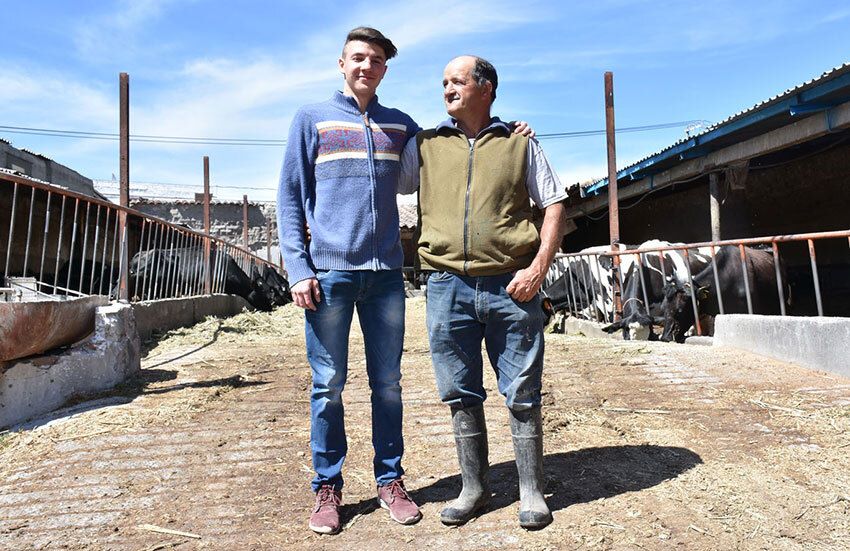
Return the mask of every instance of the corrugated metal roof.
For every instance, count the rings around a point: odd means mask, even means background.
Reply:
[[[135,198],[131,197],[130,204],[135,205],[145,204],[152,205],[188,205],[192,204],[197,205],[202,205],[203,201],[196,201],[193,199],[154,199],[142,197]],[[243,205],[243,201],[229,201],[211,200],[210,205],[228,205],[241,207]],[[263,203],[255,201],[248,201],[249,206],[254,206],[261,207]]]
[[[19,150],[40,158],[46,161],[55,162],[54,160],[42,154],[25,148],[22,148]]]
[[[674,150],[678,153],[704,146],[715,138],[726,138],[720,146],[733,142],[741,141],[794,121],[794,113],[787,109],[777,110],[776,114],[771,112],[772,108],[784,107],[796,98],[801,105],[814,99],[823,100],[836,99],[847,100],[847,95],[850,91],[850,62],[846,62],[816,77],[758,103],[706,128],[698,133],[684,138],[623,168],[618,170],[618,180],[634,172],[636,168],[644,169],[654,165],[654,161],[660,161],[665,155]],[[831,82],[836,83],[834,87],[825,90],[815,98],[805,98],[805,93],[810,90],[825,86]],[[607,186],[607,176],[596,180],[587,186],[588,191],[597,191]],[[763,119],[756,116],[762,113],[766,114]],[[672,165],[684,160],[677,158]]]
[[[6,174],[15,176],[34,182],[51,186],[55,187],[60,189],[67,190],[68,188],[64,186],[60,186],[43,180],[38,179],[21,172],[14,170],[0,167],[0,174]]]

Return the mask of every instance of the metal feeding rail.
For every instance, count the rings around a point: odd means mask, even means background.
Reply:
[[[591,251],[557,255],[547,275],[546,285],[551,285],[560,279],[566,283],[566,311],[574,316],[604,322],[613,322],[623,313],[614,311],[612,295],[614,272],[619,281],[620,289],[625,289],[623,270],[612,270],[599,261],[604,258],[606,265],[613,265],[612,256],[620,257],[622,266],[632,265],[624,260],[629,259],[639,266],[643,266],[647,255],[657,255],[664,277],[672,275],[672,267],[668,268],[664,253],[670,251],[681,252],[687,280],[693,289],[694,281],[689,265],[690,255],[695,251],[710,255],[719,311],[725,314],[724,303],[717,266],[716,255],[718,247],[733,246],[738,248],[748,313],[753,315],[753,302],[747,268],[750,247],[755,245],[768,246],[772,254],[780,313],[787,316],[785,287],[789,281],[784,280],[779,245],[785,243],[804,243],[807,247],[813,290],[818,316],[824,316],[824,306],[815,245],[827,240],[846,240],[848,245],[847,261],[850,266],[850,230],[834,231],[680,244],[613,251],[602,251],[600,246]],[[697,334],[701,335],[699,304],[695,292],[690,292]],[[635,270],[639,275],[640,287],[644,305],[649,304],[643,270]]]
[[[2,275],[0,286],[6,296],[14,297],[14,289],[24,278],[35,278],[35,289],[25,289],[38,294],[40,300],[62,300],[70,296],[103,295],[117,298],[120,274],[128,273],[127,289],[130,301],[181,297],[205,294],[205,282],[209,279],[211,293],[224,293],[228,261],[232,259],[248,275],[253,267],[272,266],[279,270],[279,266],[225,241],[115,204],[14,174],[0,173],[0,242]],[[124,270],[122,263],[126,257],[130,269]],[[6,284],[10,279],[17,281],[14,285]]]

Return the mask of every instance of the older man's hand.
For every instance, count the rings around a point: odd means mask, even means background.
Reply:
[[[319,281],[315,278],[309,278],[297,282],[290,290],[293,298],[293,302],[299,307],[316,311],[316,305],[321,301]]]
[[[517,271],[513,278],[508,284],[506,288],[511,297],[520,302],[527,302],[531,300],[539,290],[545,278],[545,272],[538,270],[533,267],[530,267]]]
[[[521,135],[526,136],[530,138],[534,138],[536,134],[535,132],[526,121],[513,121],[508,124],[513,127],[513,133]]]

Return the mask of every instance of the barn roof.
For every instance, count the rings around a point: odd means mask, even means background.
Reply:
[[[704,156],[711,152],[790,124],[817,111],[825,111],[850,99],[850,61],[832,69],[815,78],[809,80],[736,113],[696,134],[680,140],[618,171],[617,180],[620,185],[664,171],[679,163]],[[595,181],[583,189],[583,195],[597,195],[608,187],[608,177]]]

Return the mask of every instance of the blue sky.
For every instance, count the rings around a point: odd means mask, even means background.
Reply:
[[[614,71],[617,127],[638,126],[690,120],[718,121],[850,60],[850,4],[835,1],[708,2],[601,0],[592,2],[486,1],[333,2],[322,0],[275,2],[209,2],[186,0],[80,1],[4,1],[4,37],[0,57],[0,125],[115,133],[118,127],[118,72],[131,74],[131,134],[284,140],[292,114],[299,105],[325,99],[342,84],[336,64],[346,32],[357,25],[378,27],[400,47],[378,92],[383,104],[404,109],[426,128],[444,119],[440,83],[444,64],[456,54],[473,53],[489,59],[499,71],[500,85],[494,113],[504,118],[529,120],[539,134],[604,129],[603,72]],[[213,192],[220,198],[273,199],[283,148],[132,143],[131,180],[202,186],[202,155],[210,155]],[[118,142],[24,135],[0,130],[0,135],[16,146],[44,154],[93,179],[107,179],[118,172]],[[540,141],[565,185],[606,175],[604,136]],[[618,135],[618,164],[621,168],[683,137],[684,127]]]

